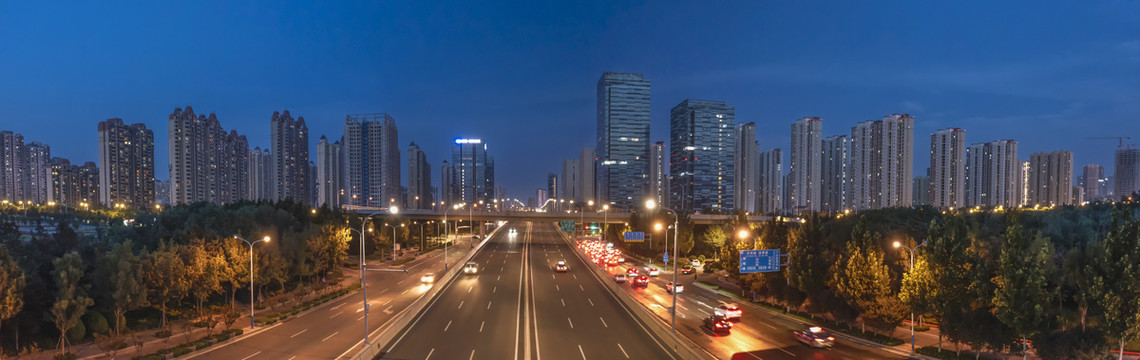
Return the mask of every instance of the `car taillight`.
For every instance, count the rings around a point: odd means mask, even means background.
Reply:
[[[834,340],[834,338],[829,336],[827,339],[827,340],[832,341]]]
[[[824,340],[819,338],[815,338],[817,339],[813,339],[817,342],[821,342],[820,343],[824,342]]]

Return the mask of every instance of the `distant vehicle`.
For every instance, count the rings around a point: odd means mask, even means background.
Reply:
[[[643,275],[639,275],[639,276],[634,277],[630,283],[631,283],[631,287],[648,287],[649,280],[647,276]]]
[[[624,256],[618,255],[617,258],[617,262],[620,263],[625,263],[626,259],[625,260]]]
[[[729,335],[733,326],[733,323],[720,316],[713,315],[708,317],[703,320],[702,326],[715,334]]]
[[[684,290],[684,285],[679,283],[675,284],[672,282],[668,282],[665,287],[667,292],[670,293],[682,293]]]
[[[638,274],[638,272],[636,268],[630,267],[631,268],[627,269],[626,274],[630,276],[637,276]]]
[[[434,283],[435,279],[435,274],[433,273],[425,273],[421,278],[421,282],[427,284],[429,284]]]
[[[554,269],[557,272],[566,272],[568,271],[568,267],[565,262],[566,261],[560,260],[555,264]]]
[[[722,304],[714,309],[714,315],[721,316],[731,321],[740,321],[742,314],[742,312],[738,306],[734,304]]]
[[[695,268],[690,265],[685,265],[680,269],[680,273],[683,274],[692,274],[695,272]]]
[[[654,277],[659,275],[659,271],[657,268],[650,266],[646,266],[644,269],[647,275],[650,276],[654,276]]]
[[[615,266],[619,265],[618,259],[616,257],[612,257],[612,256],[608,258],[607,257],[606,264],[608,266]]]
[[[620,283],[625,283],[627,280],[627,276],[623,273],[617,273],[619,274],[615,274],[613,278],[615,282]]]
[[[516,235],[517,233],[516,229],[512,228],[509,230],[509,234],[512,235]]]
[[[473,262],[468,262],[464,265],[463,272],[465,274],[477,274],[478,272],[478,268],[477,263]]]
[[[699,267],[701,264],[702,263],[698,260],[694,259],[693,261],[692,259],[691,265],[695,267]]]
[[[794,331],[794,334],[797,340],[815,348],[819,348],[832,347],[835,339],[828,333],[819,327],[811,327],[806,330],[800,331]]]

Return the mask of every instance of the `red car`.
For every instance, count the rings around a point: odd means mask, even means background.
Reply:
[[[640,287],[647,288],[649,280],[648,276],[643,275],[639,275],[639,276],[634,277],[632,281],[630,281],[632,287],[637,288],[635,287]]]
[[[636,268],[632,268],[632,267],[628,269],[627,268],[626,274],[630,276],[634,276],[638,275],[638,272]]]

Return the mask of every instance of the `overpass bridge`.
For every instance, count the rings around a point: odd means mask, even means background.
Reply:
[[[397,215],[404,218],[415,220],[444,220],[445,216],[449,219],[456,220],[465,220],[469,219],[484,221],[524,221],[545,222],[568,221],[618,224],[627,223],[631,216],[630,212],[613,210],[606,212],[569,213],[561,212],[514,211],[510,210],[500,211],[473,210],[475,211],[449,209],[445,211],[429,209],[398,209]],[[728,215],[690,214],[690,219],[695,224],[710,224],[727,223],[733,220],[734,216]],[[342,207],[348,212],[364,215],[374,215],[380,216],[392,214],[388,208],[353,206],[346,205]],[[748,221],[759,222],[771,220],[773,216],[748,216]],[[800,222],[799,218],[792,218],[776,217],[790,221]]]

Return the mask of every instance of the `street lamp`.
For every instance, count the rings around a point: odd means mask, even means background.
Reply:
[[[661,205],[662,209],[673,213],[675,223],[674,224],[674,251],[673,274],[673,283],[677,285],[677,258],[679,257],[678,250],[677,234],[679,233],[679,221],[677,212]],[[670,310],[671,316],[671,327],[674,332],[676,332],[675,322],[676,314],[676,307],[677,291],[672,291],[672,306]],[[653,210],[659,205],[652,199],[646,201],[646,209]]]
[[[254,309],[255,305],[254,294],[254,282],[253,251],[253,244],[263,241],[267,243],[271,241],[270,237],[266,236],[259,240],[251,242],[235,234],[233,238],[242,240],[249,245],[250,251],[250,291],[251,297],[250,302],[251,324],[251,329],[254,329]]]
[[[366,245],[364,233],[365,225],[373,216],[378,215],[378,213],[374,213],[369,215],[362,220],[361,228],[359,265],[360,269],[360,279],[362,287],[363,308],[364,316],[364,344],[368,345],[368,321],[367,319],[370,305],[367,300],[367,292],[365,251]]]
[[[609,206],[608,204],[604,204],[602,208],[603,208],[604,217],[603,232],[602,241],[605,241],[608,234],[607,235],[608,229],[608,212]]]
[[[893,247],[897,248],[901,247],[908,250],[909,252],[910,267],[908,271],[913,271],[914,263],[914,253],[917,248],[926,244],[925,239],[922,243],[917,245],[913,247],[908,247],[897,241],[893,242]],[[914,320],[914,313],[912,309],[911,314],[910,328],[911,332],[912,347],[911,351],[914,352],[915,348]]]
[[[393,225],[393,261],[395,261],[396,257],[397,246],[395,228]],[[399,208],[392,204],[389,208],[389,215],[395,215],[399,214]],[[405,226],[401,222],[401,227]]]

